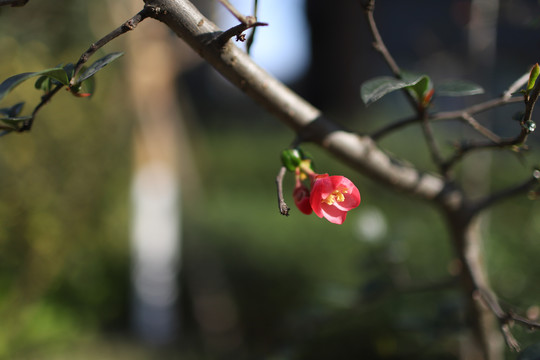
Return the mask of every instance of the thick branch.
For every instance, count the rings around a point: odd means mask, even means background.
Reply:
[[[325,118],[320,111],[293,92],[283,84],[263,70],[251,60],[249,56],[230,42],[221,47],[216,41],[222,32],[218,27],[206,18],[188,0],[145,0],[146,4],[154,10],[151,16],[164,23],[183,39],[210,64],[235,85],[277,117],[296,132],[303,141],[312,141],[318,144],[351,166],[379,182],[384,183],[395,189],[410,193],[424,199],[436,199],[447,205],[455,208],[459,207],[462,200],[461,192],[447,188],[445,182],[440,177],[422,172],[409,165],[404,164],[390,157],[378,148],[370,137],[364,137],[348,132]]]

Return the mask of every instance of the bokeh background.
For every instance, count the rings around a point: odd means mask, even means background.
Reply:
[[[0,137],[0,359],[454,359],[463,327],[461,293],[452,279],[455,264],[445,225],[434,207],[369,181],[309,144],[304,147],[313,154],[318,171],[348,176],[361,189],[362,203],[340,227],[292,209],[290,218],[278,214],[275,186],[280,151],[288,146],[295,135],[222,79],[161,24],[148,19],[135,30],[105,46],[95,57],[120,50],[126,55],[97,74],[97,90],[91,99],[80,99],[63,92],[41,110],[31,133]],[[435,83],[450,78],[470,79],[486,87],[486,94],[466,99],[436,99],[434,110],[452,109],[497,96],[540,59],[540,3],[536,0],[418,0],[414,1],[378,0],[375,15],[387,46],[404,69],[430,74]],[[335,3],[316,0],[259,0],[259,19],[271,25],[257,30],[252,56],[261,64],[341,124],[364,134],[412,114],[399,94],[391,94],[366,109],[358,96],[361,82],[389,72],[371,48],[371,39],[358,1]],[[90,44],[142,9],[142,0],[30,1],[24,8],[0,8],[1,78],[75,61]],[[512,310],[534,315],[540,304],[540,230],[538,202],[524,194],[493,207],[484,218],[485,257],[495,291]],[[526,179],[540,162],[537,138],[532,134],[529,151],[523,155],[504,151],[474,154],[458,167],[459,179],[472,195],[481,195]],[[434,169],[418,128],[411,127],[381,140],[383,148],[428,170]],[[480,119],[502,135],[516,134],[519,125],[510,118],[520,108],[518,104],[481,115]],[[28,80],[1,102],[3,108],[24,100],[26,114],[39,102],[39,93]],[[456,122],[434,126],[444,150],[450,152],[452,140],[475,136]],[[236,22],[216,1],[195,1],[206,15],[225,28]],[[517,338],[526,346],[540,341],[540,334],[516,329]],[[251,1],[230,1],[246,14],[252,11]],[[286,194],[291,206],[293,178],[285,178]]]

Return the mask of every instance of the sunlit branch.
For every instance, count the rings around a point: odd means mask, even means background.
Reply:
[[[253,28],[252,36],[257,26],[267,26],[267,23],[258,22],[256,16],[256,12],[254,16],[245,16],[238,11],[228,0],[219,0],[241,23],[227,30],[220,34],[216,41],[219,46],[224,46],[230,38],[236,37],[236,41],[244,41],[246,40],[245,36],[243,32],[248,29]],[[249,50],[253,41],[252,37],[250,37],[251,43],[248,38],[248,44],[247,51],[249,54]],[[257,7],[257,3],[255,3],[255,12]]]

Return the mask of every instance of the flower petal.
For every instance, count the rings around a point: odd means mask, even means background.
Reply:
[[[326,218],[329,222],[337,224],[341,224],[345,221],[347,213],[347,211],[342,211],[337,208],[337,207],[330,205],[328,205],[324,203],[321,207],[321,211],[324,218]]]

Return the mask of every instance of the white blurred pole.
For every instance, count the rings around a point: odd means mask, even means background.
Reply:
[[[135,124],[133,174],[131,189],[132,216],[131,220],[132,286],[132,329],[142,341],[157,345],[163,345],[177,340],[180,329],[179,304],[180,291],[178,277],[181,267],[182,232],[181,228],[180,169],[188,173],[190,178],[196,177],[191,164],[188,138],[183,128],[183,115],[179,106],[174,77],[188,61],[186,56],[177,51],[179,39],[171,37],[167,28],[160,23],[152,20],[147,20],[123,37],[126,55],[122,58],[126,73],[127,84],[124,95],[133,106],[131,114]],[[119,24],[142,9],[144,3],[139,0],[110,0],[108,4],[114,24]]]
[[[144,164],[136,170],[132,187],[132,202],[133,206],[132,229],[132,270],[133,292],[133,325],[136,332],[142,339],[155,344],[163,344],[173,341],[178,329],[178,317],[176,306],[178,295],[177,274],[179,266],[180,244],[180,228],[179,187],[177,178],[167,165],[156,163]]]

